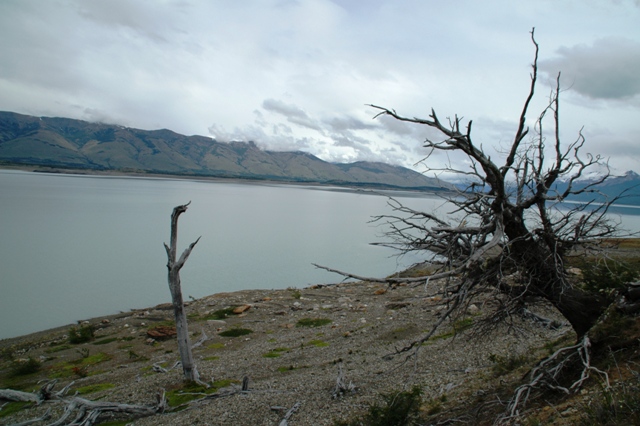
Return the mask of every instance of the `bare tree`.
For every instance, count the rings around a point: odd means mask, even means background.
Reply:
[[[390,109],[374,105],[369,105],[380,111],[376,116],[389,116],[401,121],[427,126],[437,131],[443,138],[436,140],[427,139],[424,145],[429,151],[425,164],[433,152],[455,152],[465,154],[471,167],[467,170],[447,166],[433,170],[462,174],[473,183],[448,200],[456,207],[457,218],[439,217],[429,212],[416,211],[390,198],[390,204],[396,213],[375,218],[387,222],[391,229],[387,234],[391,241],[384,244],[397,248],[402,252],[427,251],[435,254],[431,262],[439,268],[431,274],[409,279],[416,283],[435,278],[454,277],[444,291],[450,304],[449,315],[468,304],[476,294],[490,289],[502,295],[500,308],[495,315],[504,318],[516,313],[531,313],[526,308],[528,299],[541,298],[549,302],[566,318],[580,339],[588,332],[612,300],[596,292],[587,291],[570,281],[565,261],[573,249],[603,237],[616,235],[617,225],[608,220],[606,213],[613,200],[604,203],[588,202],[561,211],[560,204],[572,196],[597,191],[597,186],[609,177],[609,173],[588,184],[580,183],[580,178],[596,166],[608,167],[601,157],[581,153],[585,140],[581,130],[574,140],[565,145],[560,136],[560,74],[545,106],[536,119],[533,132],[527,126],[527,118],[538,80],[538,46],[532,29],[531,39],[535,49],[530,88],[519,118],[517,129],[510,145],[500,156],[493,158],[472,140],[472,120],[465,124],[456,116],[443,122],[432,108],[429,118],[405,117]],[[407,281],[407,278],[390,278],[377,281]],[[365,278],[342,272],[332,270],[354,278]]]
[[[177,253],[178,217],[187,210],[189,203],[184,205],[176,206],[173,211],[171,217],[171,225],[170,246],[164,243],[168,258],[167,269],[168,267],[168,281],[171,294],[175,317],[178,345],[185,379],[191,381],[200,382],[198,372],[194,362],[188,332],[188,327],[186,314],[181,289],[180,270],[184,265],[192,250],[199,240],[199,238],[188,247],[176,261]]]

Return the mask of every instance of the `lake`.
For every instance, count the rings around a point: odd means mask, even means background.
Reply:
[[[340,282],[340,276],[312,267],[315,263],[367,276],[387,276],[420,260],[416,257],[396,257],[391,249],[369,244],[383,239],[384,227],[370,223],[371,216],[391,213],[386,197],[379,193],[325,187],[180,179],[71,175],[0,170],[0,338],[7,338],[108,314],[170,302],[166,273],[167,258],[163,243],[169,241],[170,216],[174,206],[192,201],[188,211],[180,217],[178,253],[202,236],[181,272],[184,299],[244,289],[277,289]],[[393,191],[393,197],[414,208],[445,213],[451,208],[433,195]],[[638,209],[623,209],[618,216],[626,226],[638,231]]]

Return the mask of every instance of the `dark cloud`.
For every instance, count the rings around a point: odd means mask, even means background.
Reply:
[[[323,132],[323,130],[319,123],[314,120],[303,110],[295,105],[286,103],[275,99],[267,99],[263,101],[262,106],[265,110],[284,116],[290,123],[299,125],[317,131]]]
[[[593,99],[625,99],[640,94],[640,43],[632,40],[619,38],[606,38],[595,41],[592,46],[578,45],[571,47],[562,47],[557,52],[560,57],[540,62],[540,69],[551,76],[561,73],[564,86],[583,95]]]

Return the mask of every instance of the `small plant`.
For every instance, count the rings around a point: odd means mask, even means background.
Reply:
[[[12,376],[23,376],[31,374],[38,372],[41,368],[41,362],[31,357],[26,360],[17,360],[13,362],[12,371]]]
[[[79,328],[73,327],[69,330],[69,342],[73,344],[77,344],[84,343],[91,341],[94,337],[94,327],[91,325],[86,325]]]
[[[237,337],[249,334],[253,332],[252,330],[243,328],[233,328],[219,333],[220,336],[227,337]]]
[[[316,347],[326,347],[330,345],[330,344],[324,341],[320,340],[312,340],[308,343]]]
[[[333,424],[336,426],[402,426],[417,425],[419,417],[422,392],[419,386],[414,386],[410,391],[394,392],[382,396],[383,401],[382,404],[377,403],[370,406],[368,412],[362,417],[343,422],[337,422]]]
[[[302,295],[299,289],[293,289],[291,293],[292,298],[297,299],[301,299]]]
[[[81,378],[87,377],[88,375],[88,367],[85,365],[78,365],[80,366],[75,366],[71,369],[73,374]]]
[[[329,324],[333,321],[331,319],[323,318],[304,318],[300,320],[296,323],[296,327],[318,327]]]

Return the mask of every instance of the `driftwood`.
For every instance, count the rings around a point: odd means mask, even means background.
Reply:
[[[138,405],[126,404],[103,401],[93,401],[75,396],[69,397],[64,396],[71,384],[56,393],[52,391],[57,381],[46,382],[37,393],[32,393],[7,389],[0,389],[0,400],[32,402],[39,405],[45,402],[62,403],[67,406],[60,418],[47,426],[77,425],[82,426],[90,426],[96,424],[100,416],[106,413],[125,414],[135,417],[144,417],[164,412],[167,406],[164,392],[158,393],[156,405]],[[29,425],[51,418],[49,409],[43,416],[20,423],[18,425]]]
[[[186,313],[182,296],[180,276],[179,272],[184,265],[192,250],[199,240],[199,238],[188,247],[177,260],[178,217],[187,210],[189,203],[186,204],[175,207],[171,216],[171,226],[170,245],[164,244],[167,253],[168,261],[167,265],[168,271],[168,281],[172,299],[176,325],[178,346],[183,368],[185,379],[193,382],[202,383],[199,379],[199,375],[192,355],[191,346],[189,339]]]
[[[338,371],[338,376],[336,380],[336,385],[332,393],[332,397],[335,399],[342,397],[345,394],[349,392],[354,392],[358,389],[351,381],[347,386],[345,379],[345,377],[341,361],[338,365],[339,373]]]
[[[288,426],[288,421],[293,414],[298,410],[301,405],[301,403],[300,402],[296,402],[287,412],[279,424],[279,426]]]

